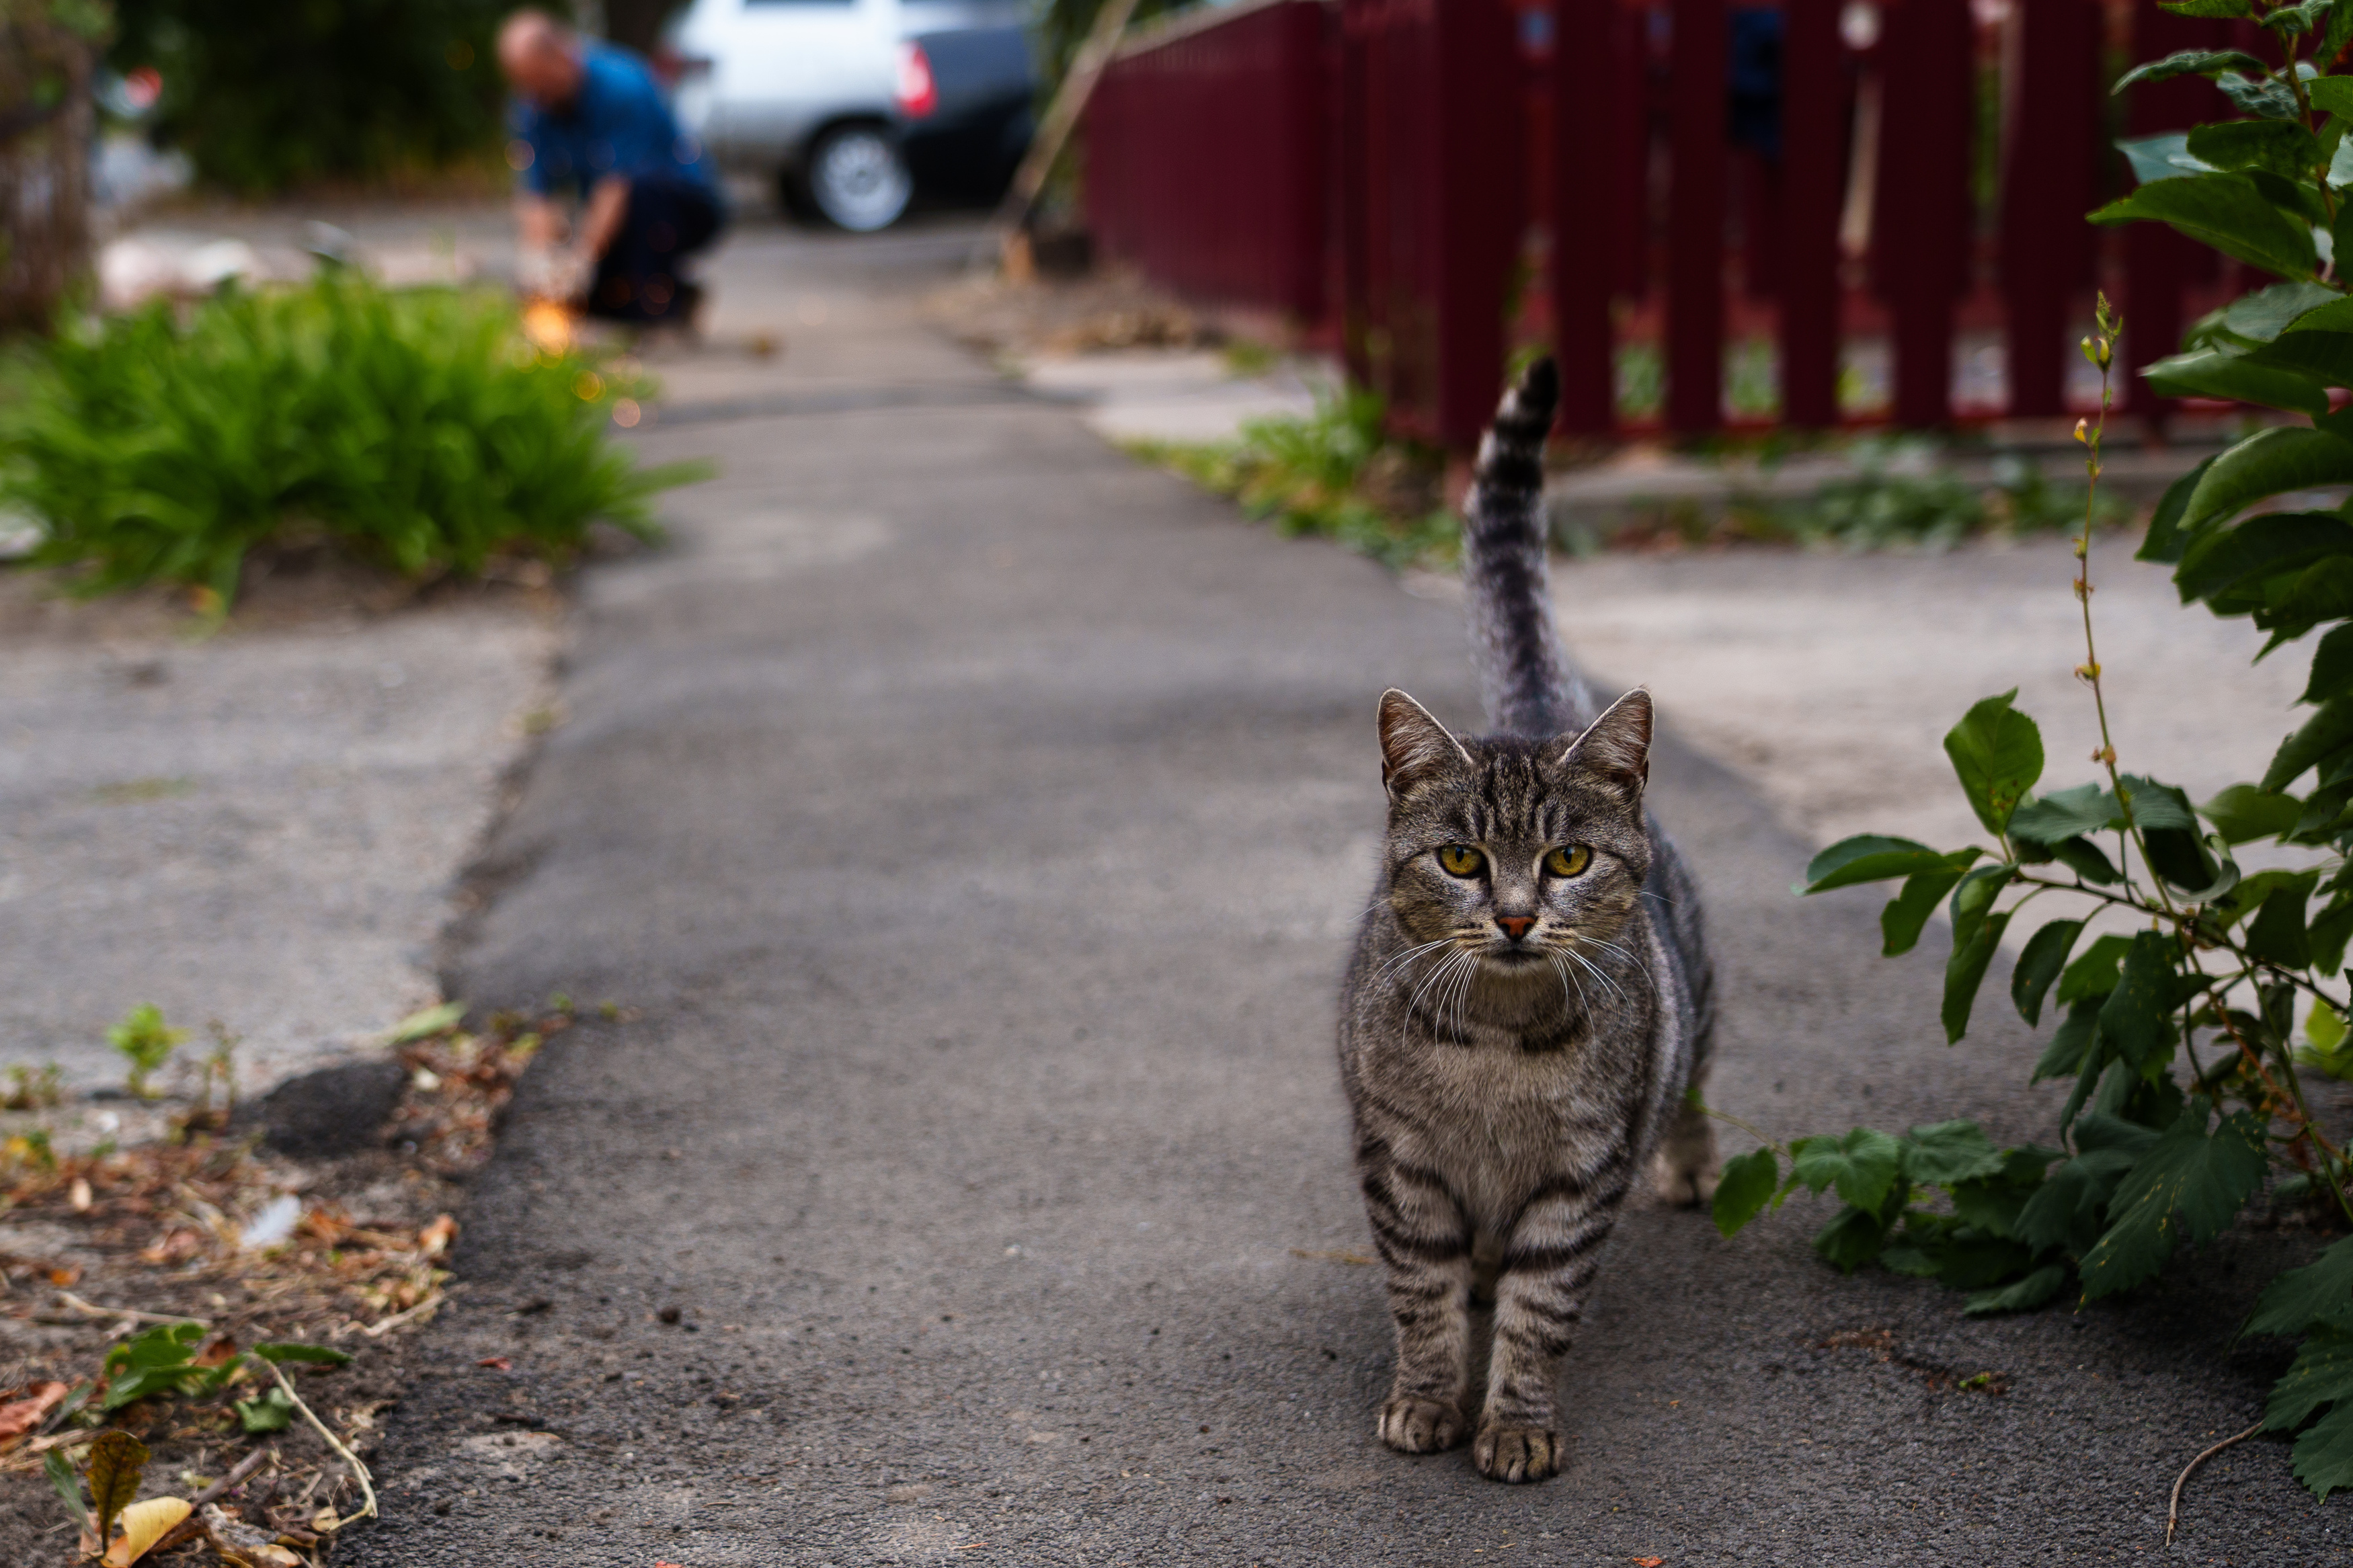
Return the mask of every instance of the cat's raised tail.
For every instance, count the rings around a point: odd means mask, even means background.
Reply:
[[[1560,645],[1548,589],[1543,451],[1558,400],[1558,374],[1552,358],[1536,360],[1504,396],[1479,450],[1472,486],[1463,510],[1464,574],[1469,594],[1473,657],[1489,725],[1497,732],[1540,739],[1580,728],[1594,717],[1592,698],[1568,664]]]

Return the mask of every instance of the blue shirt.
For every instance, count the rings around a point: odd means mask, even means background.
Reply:
[[[592,40],[582,40],[584,77],[571,104],[553,110],[527,99],[516,99],[512,112],[515,137],[530,153],[518,178],[522,188],[545,196],[575,186],[584,197],[594,184],[611,174],[635,179],[665,176],[690,184],[715,195],[715,187],[701,143],[679,129],[660,87],[643,60],[630,51]]]

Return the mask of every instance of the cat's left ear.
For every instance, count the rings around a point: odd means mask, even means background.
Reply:
[[[1627,693],[1577,735],[1567,740],[1554,758],[1555,770],[1591,779],[1630,804],[1640,797],[1647,783],[1649,752],[1652,737],[1653,709],[1647,690],[1638,688]]]

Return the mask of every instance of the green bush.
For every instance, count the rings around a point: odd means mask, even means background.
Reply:
[[[521,551],[562,559],[578,548],[588,523],[600,518],[644,536],[653,531],[646,502],[658,490],[700,476],[691,465],[642,469],[604,439],[614,400],[638,388],[614,381],[592,354],[533,349],[503,296],[450,290],[386,291],[349,272],[330,272],[305,289],[216,297],[182,323],[166,303],[58,337],[38,348],[19,399],[0,415],[0,509],[28,513],[46,531],[30,562],[75,570],[88,593],[165,582],[208,589],[221,608],[234,596],[245,554],[259,545],[326,540],[406,575],[478,572],[494,553]]]
[[[1956,849],[1867,834],[1831,846],[1809,866],[1805,891],[1897,883],[1881,920],[1886,954],[1908,952],[1940,904],[1951,919],[1939,1021],[1948,1044],[1963,1039],[2008,928],[2022,915],[2039,922],[2011,966],[2007,999],[2029,1026],[2052,1027],[2031,1078],[2064,1086],[2050,1143],[2001,1149],[1967,1120],[1915,1127],[1903,1138],[1863,1127],[1763,1146],[1726,1163],[1715,1215],[1728,1235],[1801,1185],[1844,1200],[1813,1245],[1841,1270],[1874,1263],[1969,1292],[1966,1311],[2000,1313],[2106,1297],[2156,1281],[2180,1246],[2211,1243],[2253,1202],[2296,1211],[2341,1237],[2265,1285],[2238,1332],[2301,1342],[2254,1431],[2294,1436],[2294,1474],[2319,1497],[2353,1486],[2353,1147],[2312,1076],[2353,1079],[2346,1009],[2353,927],[2353,415],[2330,395],[2353,384],[2353,310],[2343,265],[2353,254],[2353,76],[2320,75],[2353,41],[2353,0],[2168,0],[2177,14],[2250,21],[2271,32],[2284,58],[2276,68],[2239,50],[2187,50],[2128,71],[2118,84],[2206,76],[2243,117],[2123,144],[2139,184],[2093,221],[2157,220],[2279,279],[2192,325],[2182,352],[2144,371],[2157,392],[2261,404],[2304,418],[2251,433],[2172,486],[2155,512],[2138,558],[2170,564],[2180,597],[2265,634],[2257,658],[2310,638],[2309,714],[2271,755],[2241,758],[2242,781],[2199,803],[2177,786],[2130,772],[2113,742],[2094,628],[2090,516],[2075,548],[2092,776],[2051,788],[2042,730],[2003,693],[1976,703],[1944,742],[1984,838]],[[2102,416],[2079,426],[2094,483],[2119,323],[2104,300],[2084,351],[2103,374]]]
[[[322,178],[369,178],[395,172],[442,166],[497,144],[502,91],[491,49],[492,33],[510,5],[502,0],[317,0],[255,5],[241,0],[116,0],[118,30],[109,62],[121,71],[153,67],[164,79],[152,126],[159,139],[185,149],[205,181],[254,195]]]

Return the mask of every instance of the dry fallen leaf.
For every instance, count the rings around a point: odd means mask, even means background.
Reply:
[[[63,1401],[69,1390],[65,1383],[49,1381],[31,1384],[10,1394],[22,1395],[0,1405],[0,1443],[6,1443],[37,1429],[51,1410]]]
[[[155,1498],[132,1504],[122,1510],[120,1518],[123,1532],[111,1544],[103,1559],[104,1568],[130,1568],[189,1516],[192,1510],[188,1500],[176,1498]]]
[[[300,1555],[274,1542],[267,1532],[228,1516],[216,1506],[207,1506],[203,1516],[208,1541],[224,1563],[233,1568],[305,1568]]]
[[[443,1214],[419,1231],[417,1241],[418,1248],[427,1259],[441,1255],[455,1237],[458,1230],[457,1223],[451,1215]]]
[[[479,1360],[476,1364],[480,1367],[504,1372],[512,1370],[512,1364],[511,1358],[503,1356],[492,1356]]]
[[[1654,1556],[1635,1558],[1630,1560],[1636,1568],[1663,1568],[1665,1559]]]

